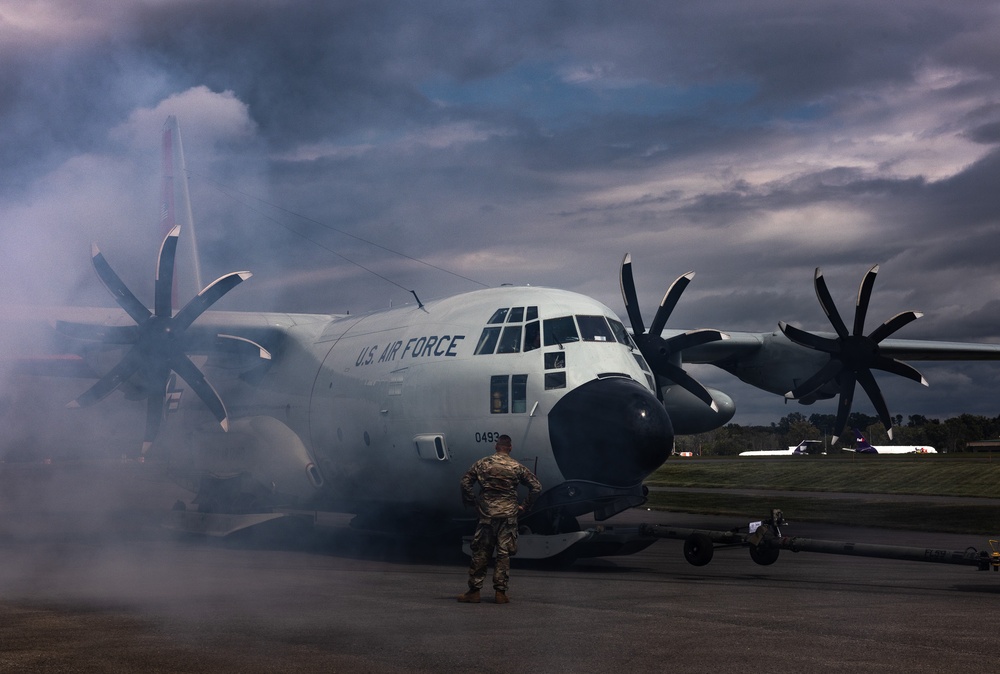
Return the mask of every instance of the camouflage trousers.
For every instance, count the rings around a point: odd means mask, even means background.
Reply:
[[[518,520],[516,516],[507,518],[480,518],[471,546],[472,554],[468,584],[471,591],[480,590],[484,583],[488,564],[495,551],[496,557],[493,578],[493,586],[496,591],[506,592],[509,580],[510,556],[515,555],[517,551]]]

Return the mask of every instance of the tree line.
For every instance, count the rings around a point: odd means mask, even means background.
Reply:
[[[1000,438],[1000,416],[992,418],[968,414],[942,420],[916,415],[908,416],[904,425],[902,414],[893,417],[893,440],[889,439],[885,430],[878,418],[860,413],[852,413],[848,418],[847,428],[838,442],[837,447],[855,448],[855,438],[851,428],[860,429],[870,444],[915,445],[927,445],[936,448],[938,452],[963,452],[969,442]],[[804,440],[821,440],[829,444],[837,416],[830,414],[814,414],[807,416],[796,411],[783,417],[778,421],[767,426],[748,426],[730,424],[709,432],[690,436],[676,436],[675,451],[706,455],[736,455],[743,451],[785,449]]]

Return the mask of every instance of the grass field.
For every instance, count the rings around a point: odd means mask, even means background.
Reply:
[[[1000,459],[967,456],[831,456],[695,460],[672,458],[645,482],[651,486],[714,488],[737,490],[815,491],[851,493],[858,496],[834,500],[794,494],[777,494],[773,497],[722,492],[709,494],[699,494],[651,491],[648,506],[671,511],[729,515],[751,519],[764,517],[775,507],[780,507],[788,520],[827,522],[893,528],[989,535],[1000,535]],[[996,505],[960,504],[921,501],[919,496],[996,497]],[[883,498],[887,495],[915,495],[914,500],[903,502]]]

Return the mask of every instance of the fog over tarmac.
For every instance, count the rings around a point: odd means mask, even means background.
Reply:
[[[566,574],[515,568],[510,614],[458,613],[453,597],[464,588],[464,561],[375,555],[333,542],[259,550],[168,540],[151,523],[185,493],[165,480],[159,464],[120,461],[141,445],[145,403],[116,393],[83,411],[65,408],[94,381],[19,375],[24,358],[59,352],[48,319],[73,317],[68,307],[116,307],[90,265],[93,242],[141,301],[151,306],[160,228],[160,132],[168,114],[180,119],[205,283],[236,269],[255,273],[214,308],[225,310],[355,313],[411,302],[507,283],[558,287],[594,296],[625,318],[618,282],[619,263],[630,252],[647,322],[670,282],[691,269],[698,273],[666,327],[771,332],[782,320],[812,331],[830,330],[811,285],[820,266],[848,323],[864,271],[880,263],[867,329],[905,309],[925,312],[898,337],[998,343],[1000,337],[1000,13],[995,2],[709,1],[693,3],[444,0],[440,2],[173,0],[0,0],[0,460],[0,666],[40,671],[110,667],[192,671],[331,667],[355,671],[441,671],[482,664],[454,634],[519,640],[544,670],[662,669],[741,671],[750,663],[771,662],[777,669],[923,671],[981,667],[996,651],[988,624],[997,580],[967,569],[928,570],[823,560],[757,569],[746,558],[692,571],[668,543],[623,562],[601,561]],[[878,374],[892,414],[946,417],[966,412],[996,417],[1000,364],[918,364],[931,388]],[[770,423],[791,412],[835,414],[833,400],[804,407],[754,389],[712,367],[691,367],[692,374],[736,399],[735,424]],[[196,291],[188,255],[179,256],[181,304]],[[874,413],[859,391],[854,410]]]
[[[1000,16],[994,3],[749,2],[658,3],[304,2],[48,0],[26,3],[0,0],[0,302],[21,305],[112,305],[90,267],[89,246],[94,241],[141,300],[149,302],[159,234],[159,132],[167,114],[181,119],[206,282],[232,270],[249,269],[256,274],[217,308],[355,313],[411,301],[410,289],[426,299],[507,282],[555,286],[592,295],[624,315],[616,274],[624,252],[633,252],[638,292],[648,317],[673,278],[692,269],[698,273],[667,327],[767,331],[783,320],[813,331],[829,329],[812,290],[813,270],[822,267],[843,314],[850,317],[860,278],[873,263],[881,263],[868,328],[902,310],[915,309],[927,314],[897,336],[996,342],[1000,337],[1000,151]],[[921,365],[931,389],[880,375],[891,413],[945,417],[964,412],[994,416],[1000,367],[993,365]],[[693,367],[694,375],[736,398],[736,423],[768,423],[792,411],[834,413],[833,401],[804,408],[759,392],[712,368]],[[873,412],[859,393],[856,410]]]

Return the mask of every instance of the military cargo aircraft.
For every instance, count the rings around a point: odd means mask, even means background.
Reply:
[[[252,276],[244,270],[221,276],[175,312],[174,267],[180,228],[170,222],[156,261],[152,308],[147,308],[124,283],[95,244],[92,250],[93,267],[121,310],[75,308],[56,312],[55,328],[77,366],[64,371],[98,380],[69,406],[86,408],[119,389],[146,404],[143,452],[168,464],[175,479],[196,494],[190,507],[200,515],[245,516],[247,524],[286,508],[351,512],[365,519],[416,522],[471,521],[458,496],[458,480],[472,462],[491,451],[499,434],[513,437],[515,457],[537,473],[545,489],[523,524],[535,534],[555,536],[578,530],[577,517],[592,513],[598,521],[645,502],[644,480],[671,454],[674,436],[719,428],[733,417],[736,405],[724,392],[704,387],[684,370],[683,363],[712,364],[759,388],[806,403],[839,395],[837,430],[842,432],[859,382],[891,433],[891,417],[871,370],[879,369],[927,384],[905,360],[1000,359],[1000,345],[897,340],[889,337],[920,314],[901,312],[865,335],[864,324],[877,267],[870,268],[861,285],[851,332],[841,319],[818,269],[814,279],[817,295],[835,333],[813,334],[782,322],[777,331],[754,333],[666,329],[667,320],[694,273],[683,274],[668,289],[647,329],[639,307],[629,254],[621,262],[620,285],[632,330],[607,306],[579,293],[543,287],[496,287],[359,315],[211,311],[212,304]]]

